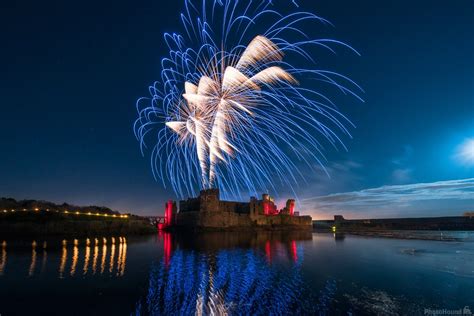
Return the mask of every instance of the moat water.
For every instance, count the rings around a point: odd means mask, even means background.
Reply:
[[[474,310],[474,234],[465,232],[454,233],[461,241],[454,242],[361,237],[308,232],[310,233],[215,233],[196,236],[162,234],[137,238],[101,238],[57,240],[24,240],[0,239],[0,315],[174,315],[214,314],[265,315],[269,314],[348,315],[424,315],[427,310]]]

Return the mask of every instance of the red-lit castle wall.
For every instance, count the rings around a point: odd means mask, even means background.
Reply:
[[[312,220],[310,216],[295,216],[295,201],[290,199],[286,202],[286,207],[279,211],[273,200],[268,194],[263,194],[261,201],[254,197],[248,202],[221,201],[219,197],[219,190],[215,189],[201,191],[199,197],[194,198],[190,198],[184,201],[180,201],[180,209],[178,213],[174,213],[169,211],[171,203],[167,203],[165,212],[166,222],[178,226],[193,228],[194,227],[212,228],[241,227],[281,227],[292,226],[305,228],[312,227]]]

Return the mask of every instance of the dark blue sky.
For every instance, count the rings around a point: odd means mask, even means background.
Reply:
[[[155,182],[150,171],[148,157],[142,158],[131,127],[136,117],[135,100],[146,94],[148,85],[159,78],[161,58],[168,53],[162,39],[162,32],[182,31],[178,18],[183,1],[151,1],[51,1],[45,2],[27,1],[4,3],[0,9],[2,77],[0,89],[0,179],[0,196],[43,199],[80,204],[99,204],[143,214],[161,213],[164,201],[175,196]],[[308,212],[318,215],[318,206],[306,203],[316,196],[387,186],[474,178],[473,162],[456,154],[468,140],[474,138],[474,2],[470,0],[444,1],[341,1],[320,1],[300,0],[301,9],[314,12],[331,21],[336,28],[321,28],[320,32],[349,43],[361,53],[361,57],[343,54],[328,61],[328,68],[347,74],[365,89],[365,103],[345,100],[340,109],[349,116],[357,127],[353,132],[354,140],[345,140],[350,152],[327,151],[330,180],[323,173],[309,176],[309,184],[301,188],[301,198]],[[373,214],[349,205],[348,213],[369,214],[377,216],[432,214],[456,214],[474,204],[472,180],[458,199],[451,197],[439,203],[410,204],[405,208],[375,209]],[[324,212],[346,210],[345,205],[337,205]],[[433,191],[434,202],[440,192]]]

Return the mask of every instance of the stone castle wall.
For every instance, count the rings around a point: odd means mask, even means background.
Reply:
[[[220,201],[219,206],[219,211],[222,212],[232,212],[240,214],[249,214],[250,212],[250,204],[248,203],[239,202],[225,201]]]
[[[196,198],[189,198],[189,199],[180,201],[179,207],[181,212],[192,212],[196,211],[207,212],[226,212],[243,213],[250,214],[250,203],[246,202],[221,201],[219,195],[219,191],[215,189],[201,191],[200,196]]]
[[[184,200],[179,202],[179,211],[180,213],[197,211],[198,210],[200,209],[200,199],[198,198],[188,198],[190,199]]]
[[[230,212],[186,212],[177,214],[175,225],[177,228],[196,229],[198,230],[203,229],[215,230],[228,229],[270,229],[312,229],[312,218],[309,216],[303,216],[275,215],[271,216],[259,215],[255,217],[252,217],[248,214],[242,214]]]
[[[189,199],[184,201],[180,201],[180,211],[174,215],[173,226],[178,228],[219,230],[220,229],[242,229],[263,228],[267,229],[312,228],[312,220],[310,216],[294,216],[284,209],[278,214],[264,215],[264,204],[268,202],[268,196],[260,201],[252,197],[248,203],[228,201],[220,201],[218,189],[202,190],[199,197]]]

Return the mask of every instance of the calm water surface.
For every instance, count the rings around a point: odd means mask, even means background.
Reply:
[[[102,238],[55,240],[22,240],[0,239],[0,315],[107,314],[119,315],[204,314],[305,314],[328,315],[423,315],[425,309],[458,309],[469,306],[474,313],[474,233],[455,233],[464,241],[454,242],[369,238],[316,233],[214,233],[196,236],[162,234],[141,238]]]

